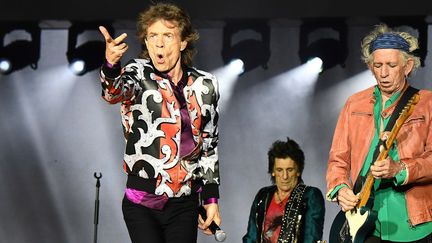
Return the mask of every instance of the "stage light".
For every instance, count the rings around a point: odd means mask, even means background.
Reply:
[[[247,21],[228,21],[224,27],[223,36],[222,56],[225,66],[233,60],[240,59],[244,64],[244,72],[247,72],[261,65],[265,69],[267,69],[267,64],[270,57],[270,49],[269,45],[270,37],[270,29],[266,21],[262,20],[251,20]],[[251,30],[253,35],[258,35],[258,38],[245,37]],[[237,35],[240,39],[235,44],[235,35]]]
[[[243,61],[239,59],[235,59],[226,65],[211,71],[218,79],[220,96],[219,103],[221,110],[224,110],[223,107],[226,107],[230,100],[233,92],[234,91],[234,87],[238,79],[240,74],[244,72],[244,65]]]
[[[240,59],[234,59],[228,64],[228,68],[234,73],[238,75],[242,74],[244,71],[244,62]]]
[[[74,74],[79,75],[84,73],[86,69],[85,68],[85,62],[83,60],[79,59],[74,59],[76,60],[71,61],[69,68],[71,69]]]
[[[311,59],[305,64],[309,64],[312,70],[318,70],[318,73],[322,71],[323,67],[323,62],[321,58],[317,57]]]
[[[414,51],[414,55],[418,56],[421,62],[421,66],[424,67],[425,65],[425,61],[427,54],[428,32],[428,24],[426,21],[426,16],[400,16],[396,17],[381,17],[380,20],[388,26],[394,30],[407,32],[418,38],[419,46],[418,50]]]
[[[98,32],[98,27],[102,25],[106,27],[111,34],[113,33],[113,29],[109,23],[93,22],[82,22],[80,23],[73,23],[69,29],[68,38],[68,43],[67,58],[69,63],[69,67],[72,72],[77,75],[83,75],[86,73],[96,69],[100,67],[104,61],[105,51],[105,42],[99,38],[96,40],[88,40],[84,43],[77,46],[78,41],[78,37],[86,31],[91,31]],[[98,35],[100,33],[95,33]]]
[[[1,59],[0,60],[0,73],[5,74],[11,71],[12,65],[9,59],[3,58]]]
[[[40,57],[40,37],[41,31],[37,23],[33,22],[12,22],[8,23],[2,23],[0,26],[0,36],[1,40],[0,55],[0,73],[6,75],[30,65],[31,69],[37,69],[37,65]],[[6,36],[11,38],[19,36],[21,38],[23,33],[30,36],[31,40],[24,39],[16,39],[5,45]]]
[[[334,18],[336,19],[304,19],[300,29],[299,55],[301,63],[305,63],[312,59],[317,57],[322,60],[322,72],[337,65],[345,66],[345,62],[348,54],[347,41],[347,28],[344,19]],[[315,33],[316,39],[312,38]]]

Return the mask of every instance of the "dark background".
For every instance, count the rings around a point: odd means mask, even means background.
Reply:
[[[368,0],[358,1],[336,0],[300,0],[296,1],[288,0],[251,1],[245,0],[223,0],[213,1],[184,0],[180,1],[172,1],[184,7],[194,19],[213,20],[247,18],[290,18],[315,17],[391,16],[428,15],[432,10],[432,2],[420,0],[402,1],[382,1]],[[73,20],[135,19],[139,11],[147,7],[149,3],[158,1],[136,0],[90,0],[58,1],[50,0],[30,1],[17,0],[13,1],[2,1],[0,20],[38,20],[42,19]]]

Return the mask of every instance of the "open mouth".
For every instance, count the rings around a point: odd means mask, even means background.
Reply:
[[[157,61],[156,59],[157,63],[162,64],[164,63],[164,58],[163,54],[158,54],[156,55],[157,59]]]

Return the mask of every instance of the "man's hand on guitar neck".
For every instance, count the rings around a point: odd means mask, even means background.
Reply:
[[[389,157],[388,158],[380,161],[376,161],[370,168],[371,174],[377,179],[390,179],[395,177],[400,171],[404,169],[404,167],[402,163],[398,163],[394,161]]]
[[[341,207],[342,211],[346,212],[347,211],[353,209],[357,204],[359,200],[359,197],[353,193],[353,192],[350,188],[346,187],[342,187],[338,192],[337,195],[337,199],[338,203]]]

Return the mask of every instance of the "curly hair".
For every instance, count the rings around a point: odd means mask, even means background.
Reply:
[[[301,176],[304,168],[305,158],[304,153],[298,144],[293,140],[288,137],[286,142],[278,140],[274,142],[268,152],[268,173],[270,174],[272,182],[275,182],[274,176],[272,174],[276,158],[280,158],[282,159],[289,158],[293,160],[296,164],[298,168],[300,175],[299,179],[301,180]]]
[[[196,53],[194,44],[199,38],[199,34],[192,26],[190,18],[186,11],[178,6],[171,3],[164,3],[160,2],[150,6],[147,10],[145,10],[140,13],[137,22],[137,32],[136,34],[138,38],[143,45],[143,49],[139,56],[147,59],[149,58],[149,54],[147,49],[145,43],[147,32],[148,27],[159,20],[165,20],[171,22],[179,28],[182,41],[186,41],[187,45],[185,49],[181,52],[181,58],[182,66],[191,66],[192,64],[193,57]]]
[[[373,56],[369,49],[372,42],[379,36],[386,33],[390,33],[398,35],[405,39],[409,45],[409,52],[401,51],[402,58],[405,64],[411,58],[414,62],[413,69],[409,75],[415,71],[420,65],[420,58],[412,53],[419,48],[419,46],[417,38],[406,32],[395,31],[390,28],[385,24],[382,23],[375,26],[375,27],[368,35],[364,37],[361,43],[362,59],[368,66],[373,60]]]

